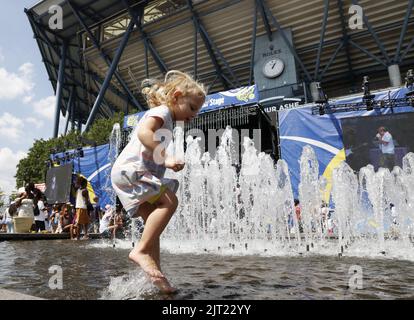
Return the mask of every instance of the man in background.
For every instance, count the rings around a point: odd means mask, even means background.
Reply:
[[[385,127],[379,127],[377,131],[378,131],[377,135],[376,136],[376,142],[377,142],[382,154],[381,153],[379,164],[380,167],[388,168],[391,172],[395,164],[395,149],[392,135],[387,130]]]

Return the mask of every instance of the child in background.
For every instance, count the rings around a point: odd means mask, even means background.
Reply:
[[[86,240],[89,239],[88,232],[88,226],[90,222],[88,211],[88,207],[87,207],[89,200],[89,196],[87,188],[87,180],[81,176],[78,176],[77,181],[76,188],[77,186],[76,195],[76,206],[75,204],[76,212],[76,221],[75,225],[77,232],[77,237],[79,240],[81,232],[83,226],[84,234],[82,240]]]
[[[166,74],[164,81],[144,80],[142,87],[150,108],[139,122],[132,136],[131,140],[116,160],[111,173],[112,184],[121,202],[127,213],[131,218],[141,216],[145,223],[145,228],[139,243],[129,254],[129,258],[140,266],[150,277],[153,283],[164,293],[171,293],[175,291],[162,273],[160,263],[160,236],[179,204],[175,194],[178,188],[178,182],[175,180],[163,178],[166,168],[172,169],[176,172],[184,169],[184,163],[180,163],[173,155],[166,154],[165,150],[172,138],[173,121],[190,121],[197,115],[205,100],[206,93],[203,86],[191,78],[188,74],[178,71],[171,71]],[[165,139],[161,142],[160,133]]]

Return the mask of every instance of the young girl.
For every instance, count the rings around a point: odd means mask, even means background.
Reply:
[[[172,155],[166,154],[165,148],[171,140],[173,127],[173,121],[190,121],[197,115],[205,100],[206,92],[203,86],[191,78],[188,74],[178,71],[171,71],[166,74],[164,81],[144,80],[142,93],[145,95],[150,108],[139,122],[130,141],[114,163],[111,174],[112,185],[129,216],[135,218],[140,216],[144,219],[145,227],[140,241],[129,254],[129,258],[140,266],[150,277],[153,283],[164,293],[171,293],[175,291],[162,273],[160,263],[160,236],[179,204],[175,194],[179,183],[175,180],[163,178],[166,168],[172,169],[176,172],[183,169],[184,164],[179,162]],[[165,138],[162,143],[160,135]]]

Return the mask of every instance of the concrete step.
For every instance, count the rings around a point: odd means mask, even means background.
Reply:
[[[0,289],[0,300],[44,300],[44,299],[28,295],[12,291],[4,289]]]

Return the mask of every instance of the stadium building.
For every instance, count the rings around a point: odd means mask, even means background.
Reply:
[[[60,113],[69,114],[65,134],[70,121],[71,128],[88,129],[95,119],[109,117],[118,110],[128,114],[146,110],[147,106],[140,92],[140,82],[147,77],[161,78],[168,70],[177,69],[191,73],[209,88],[209,94],[255,84],[262,104],[277,110],[281,106],[290,106],[318,100],[318,82],[330,99],[361,91],[362,76],[369,76],[371,89],[402,86],[407,71],[414,62],[414,33],[413,0],[367,0],[363,1],[319,0],[302,1],[262,0],[164,0],[145,1],[130,0],[44,0],[25,10],[51,83],[57,96],[54,136],[58,134]]]

